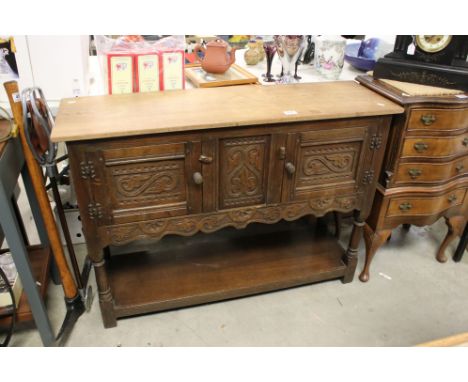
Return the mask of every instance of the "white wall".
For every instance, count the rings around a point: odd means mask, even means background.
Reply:
[[[17,51],[16,56],[19,74],[20,89],[31,86],[37,86],[41,87],[48,101],[53,104],[64,98],[80,95],[87,95],[89,86],[88,62],[89,42],[89,35],[82,36],[14,36]],[[8,102],[2,86],[0,93],[0,102]]]

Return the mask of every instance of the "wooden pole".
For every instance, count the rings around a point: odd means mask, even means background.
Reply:
[[[10,81],[3,84],[5,88],[16,124],[17,124],[26,164],[31,177],[33,186],[44,221],[50,244],[59,272],[66,299],[71,300],[75,299],[78,295],[78,291],[74,280],[67,263],[57,226],[54,218],[45,187],[43,174],[27,143],[24,130],[22,105],[19,96],[19,91],[17,81]]]

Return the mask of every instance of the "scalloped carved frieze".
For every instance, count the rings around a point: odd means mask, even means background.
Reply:
[[[328,208],[333,204],[334,198],[330,197],[322,197],[318,198],[312,199],[309,202],[310,207],[314,210],[324,210]]]
[[[190,236],[200,231],[210,233],[228,226],[243,228],[253,222],[272,224],[282,219],[290,221],[309,214],[321,216],[332,210],[347,212],[352,210],[357,206],[358,195],[321,198],[316,198],[303,202],[278,206],[239,209],[234,211],[222,211],[217,213],[203,214],[187,217],[164,218],[152,221],[141,222],[108,227],[107,232],[109,244],[122,245],[135,240],[149,237],[158,239],[169,234],[176,234],[184,236]]]

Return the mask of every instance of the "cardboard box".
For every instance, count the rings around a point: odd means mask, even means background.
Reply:
[[[110,53],[107,55],[108,75],[108,80],[109,94],[124,94],[133,93],[135,89],[134,80],[134,54],[126,53],[125,54],[119,53]]]
[[[156,52],[151,52],[147,53],[135,54],[135,62],[136,92],[151,92],[160,91],[160,86],[161,82],[160,79],[161,75],[160,71],[160,55]]]

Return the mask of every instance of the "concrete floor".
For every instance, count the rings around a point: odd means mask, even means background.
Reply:
[[[445,265],[435,261],[435,251],[447,231],[442,219],[432,226],[422,228],[414,227],[407,233],[400,229],[395,230],[389,243],[383,246],[375,257],[371,270],[371,280],[367,283],[361,283],[357,277],[364,263],[364,246],[361,242],[358,266],[355,279],[351,284],[343,284],[339,281],[331,281],[240,299],[119,320],[117,328],[103,329],[97,297],[95,297],[91,311],[80,318],[66,346],[408,346],[468,331],[468,306],[467,302],[468,278],[468,254],[458,265],[450,259]],[[47,305],[52,325],[58,331],[65,312],[61,287],[51,284],[48,292]],[[32,329],[16,332],[10,346],[40,346],[41,342],[37,331]],[[345,221],[342,242],[347,243],[351,226]],[[81,258],[85,255],[85,245],[77,245],[76,249]],[[448,256],[453,253],[458,240],[448,248]],[[96,292],[94,277],[91,273],[91,284]]]

